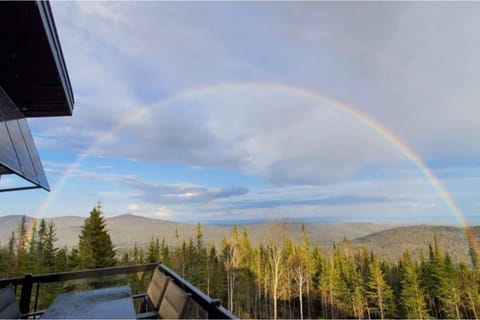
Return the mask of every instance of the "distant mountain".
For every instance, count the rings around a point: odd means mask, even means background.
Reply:
[[[418,225],[416,226],[410,226],[398,227],[374,233],[355,240],[353,243],[356,247],[364,247],[377,253],[382,258],[389,260],[393,259],[397,260],[407,248],[414,257],[419,258],[422,254],[428,258],[428,245],[433,242],[434,236],[439,241],[440,247],[451,255],[454,261],[464,261],[471,264],[468,242],[463,228],[446,226]],[[480,227],[474,227],[472,228],[477,239],[480,239]]]
[[[140,246],[147,245],[153,234],[161,240],[164,236],[168,243],[175,244],[174,229],[178,230],[180,240],[196,236],[196,224],[181,223],[126,214],[114,217],[106,218],[107,228],[109,229],[112,241],[117,248],[133,247],[135,242]],[[329,224],[315,223],[307,223],[306,227],[307,233],[311,241],[322,245],[329,245],[333,242],[338,242],[345,236],[350,239],[354,239],[387,229],[393,226],[387,225],[367,223],[333,223]],[[85,218],[83,217],[68,216],[54,218],[57,229],[57,246],[61,247],[65,246],[72,247],[77,245],[79,234]],[[231,232],[232,226],[221,225],[223,226],[202,225],[202,230],[205,242],[219,244],[223,237],[228,237]],[[269,223],[256,223],[239,226],[240,229],[246,227],[251,240],[255,244],[268,242],[269,228]],[[0,242],[6,245],[12,231],[16,231],[21,215],[0,217]],[[290,235],[293,239],[301,240],[301,223],[293,222],[287,224]],[[27,216],[27,223],[31,223],[33,218]]]
[[[326,249],[332,248],[332,242],[339,242],[345,237],[351,240],[354,247],[359,248],[363,247],[377,253],[381,258],[397,260],[407,248],[414,257],[428,256],[428,245],[433,242],[434,235],[438,239],[441,248],[449,253],[455,261],[463,260],[470,264],[469,247],[463,228],[446,226],[421,225],[407,226],[398,226],[368,223],[305,223],[307,233],[312,243],[321,245]],[[196,224],[181,223],[126,214],[105,219],[114,244],[118,249],[131,248],[136,242],[139,247],[147,245],[152,236],[165,239],[169,244],[175,244],[174,229],[178,230],[180,241],[194,237],[196,233]],[[66,245],[70,248],[78,245],[78,237],[85,218],[73,216],[54,217],[57,228],[57,246],[62,247]],[[267,243],[269,235],[269,223],[251,223],[238,226],[240,230],[245,227],[253,244]],[[232,226],[225,226],[202,225],[202,230],[205,242],[219,245],[223,237],[228,237],[231,233]],[[0,217],[0,243],[6,245],[12,232],[16,230],[22,216],[16,215]],[[301,241],[301,222],[287,222],[290,238]],[[480,240],[480,227],[473,227],[476,237]],[[33,218],[27,216],[27,223],[31,223]]]

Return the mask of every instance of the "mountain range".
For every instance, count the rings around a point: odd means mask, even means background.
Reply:
[[[356,248],[366,248],[377,253],[381,258],[392,259],[398,259],[404,250],[408,249],[416,258],[428,254],[428,244],[433,242],[434,235],[438,240],[441,248],[450,254],[455,261],[471,261],[468,255],[469,249],[468,242],[463,228],[447,226],[429,225],[418,225],[404,226],[369,223],[309,223],[305,225],[307,235],[313,244],[318,244],[325,248],[331,248],[333,243],[338,243],[344,238],[351,240],[352,246]],[[175,230],[177,230],[180,240],[196,236],[196,224],[174,222],[126,214],[105,219],[112,241],[116,248],[122,250],[133,247],[135,243],[139,246],[146,246],[152,237],[166,240],[170,244],[175,244]],[[77,246],[79,236],[85,217],[69,216],[53,218],[57,229],[57,247],[66,246],[70,248]],[[201,225],[204,241],[208,243],[220,244],[223,238],[231,234],[232,226],[224,225]],[[238,226],[240,230],[245,227],[253,244],[266,243],[269,238],[269,223],[251,223]],[[6,245],[11,235],[12,231],[16,231],[21,218],[20,214],[0,217],[0,244]],[[301,237],[302,224],[297,222],[286,222],[288,232],[291,238],[296,241],[300,241]],[[480,237],[480,227],[473,227],[475,234]],[[27,216],[27,224],[31,225],[34,218]]]

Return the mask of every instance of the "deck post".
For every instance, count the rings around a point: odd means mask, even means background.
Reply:
[[[22,283],[22,287],[21,294],[20,303],[19,308],[20,306],[20,313],[25,314],[29,313],[32,288],[32,274],[26,274],[24,280]]]
[[[221,300],[217,299],[213,299],[210,301],[210,305],[208,309],[208,319],[217,319],[221,317],[221,315],[219,315],[218,310],[217,308],[221,306]]]

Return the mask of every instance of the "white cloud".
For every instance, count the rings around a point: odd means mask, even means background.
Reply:
[[[132,203],[128,205],[128,210],[131,211],[136,211],[140,209],[140,205],[136,203]]]
[[[166,207],[162,206],[163,207],[160,207],[155,211],[154,215],[158,217],[164,218],[168,218],[172,216],[173,215],[173,211],[172,211]]]

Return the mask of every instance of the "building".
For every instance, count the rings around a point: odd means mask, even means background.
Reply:
[[[49,185],[27,122],[27,118],[36,117],[72,116],[74,104],[73,93],[60,43],[49,2],[41,1],[16,2],[16,1],[0,3],[0,134],[0,191],[12,191],[36,188],[42,188],[49,191]],[[11,181],[18,181],[22,182],[12,186]],[[6,180],[7,175],[11,175],[12,179]]]

